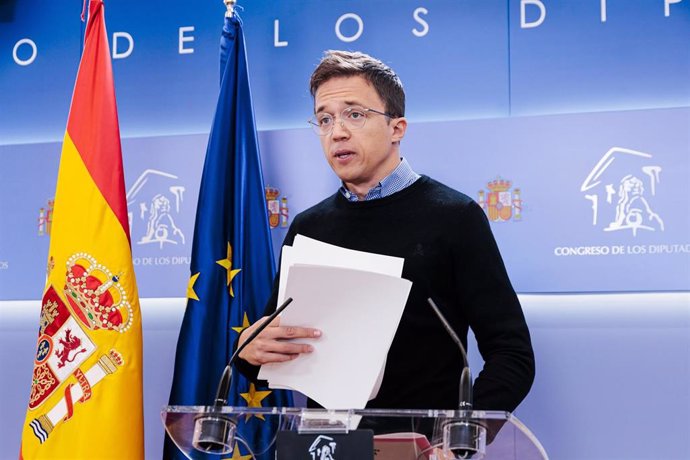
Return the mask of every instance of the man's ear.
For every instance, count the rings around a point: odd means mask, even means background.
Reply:
[[[400,118],[395,118],[391,120],[391,127],[393,131],[392,141],[395,143],[399,143],[401,141],[405,134],[407,126],[407,121],[405,117],[398,117]]]

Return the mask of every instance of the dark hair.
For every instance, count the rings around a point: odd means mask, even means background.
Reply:
[[[385,111],[393,118],[405,116],[405,95],[401,80],[391,68],[379,60],[361,52],[354,52],[335,50],[328,50],[312,74],[310,81],[310,91],[313,98],[319,87],[328,80],[339,77],[362,76],[372,85],[385,105]]]

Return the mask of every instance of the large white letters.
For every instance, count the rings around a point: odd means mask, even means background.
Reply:
[[[600,16],[601,22],[606,22],[607,18],[606,12],[607,14],[606,0],[601,0],[600,3]]]
[[[281,41],[279,37],[280,24],[278,19],[277,19],[275,20],[274,21],[274,47],[284,47],[288,46],[288,42],[286,41]]]
[[[346,42],[352,42],[356,40],[360,37],[363,32],[364,25],[361,17],[353,13],[346,13],[339,17],[335,25],[335,31],[336,35],[341,41]],[[347,19],[354,19],[358,26],[357,32],[354,35],[347,37],[342,34],[340,30],[341,24]]]
[[[134,45],[133,37],[129,33],[125,32],[113,32],[112,57],[114,59],[121,59],[130,56],[133,51]],[[128,41],[128,45],[127,49],[123,52],[118,51],[118,38],[123,38]]]
[[[672,4],[679,3],[683,0],[664,0],[664,13],[665,17],[669,17],[670,15],[670,5]]]
[[[190,46],[191,47],[185,47],[185,43],[194,41],[194,36],[186,35],[185,32],[194,32],[194,26],[188,26],[179,28],[178,37],[179,40],[178,45],[178,54],[194,54],[194,48]]]
[[[13,58],[15,62],[19,65],[23,66],[27,66],[31,64],[35,59],[37,55],[37,46],[33,40],[25,38],[18,41],[15,45],[13,49]],[[32,50],[31,55],[27,59],[23,59],[19,58],[18,54],[18,50],[20,46],[25,45],[23,44],[29,45]]]
[[[544,4],[539,0],[520,0],[520,8],[521,6],[520,14],[521,28],[533,28],[537,27],[542,24],[545,19],[546,15],[546,9]],[[538,7],[540,12],[539,19],[535,21],[531,22],[526,22],[526,5],[533,5]]]
[[[422,37],[428,34],[429,30],[429,25],[425,20],[420,17],[420,14],[428,15],[428,11],[426,8],[420,7],[413,11],[413,16],[416,22],[417,22],[422,26],[422,30],[418,30],[414,28],[412,30],[413,34],[418,37]]]

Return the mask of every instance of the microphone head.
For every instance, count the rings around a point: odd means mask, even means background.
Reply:
[[[453,453],[453,459],[480,459],[484,457],[486,449],[486,428],[478,423],[465,419],[454,419],[443,424],[443,447],[444,451]]]
[[[199,451],[218,455],[222,455],[231,453],[233,449],[237,423],[233,417],[221,414],[208,414],[197,417],[195,421],[192,444],[195,449]]]

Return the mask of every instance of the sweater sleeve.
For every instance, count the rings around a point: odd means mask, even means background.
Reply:
[[[518,299],[511,284],[487,219],[483,211],[475,202],[471,202],[462,214],[463,238],[455,255],[460,299],[468,322],[476,337],[479,350],[485,364],[474,383],[474,405],[476,409],[513,411],[527,394],[534,380],[535,364],[529,331]]]

